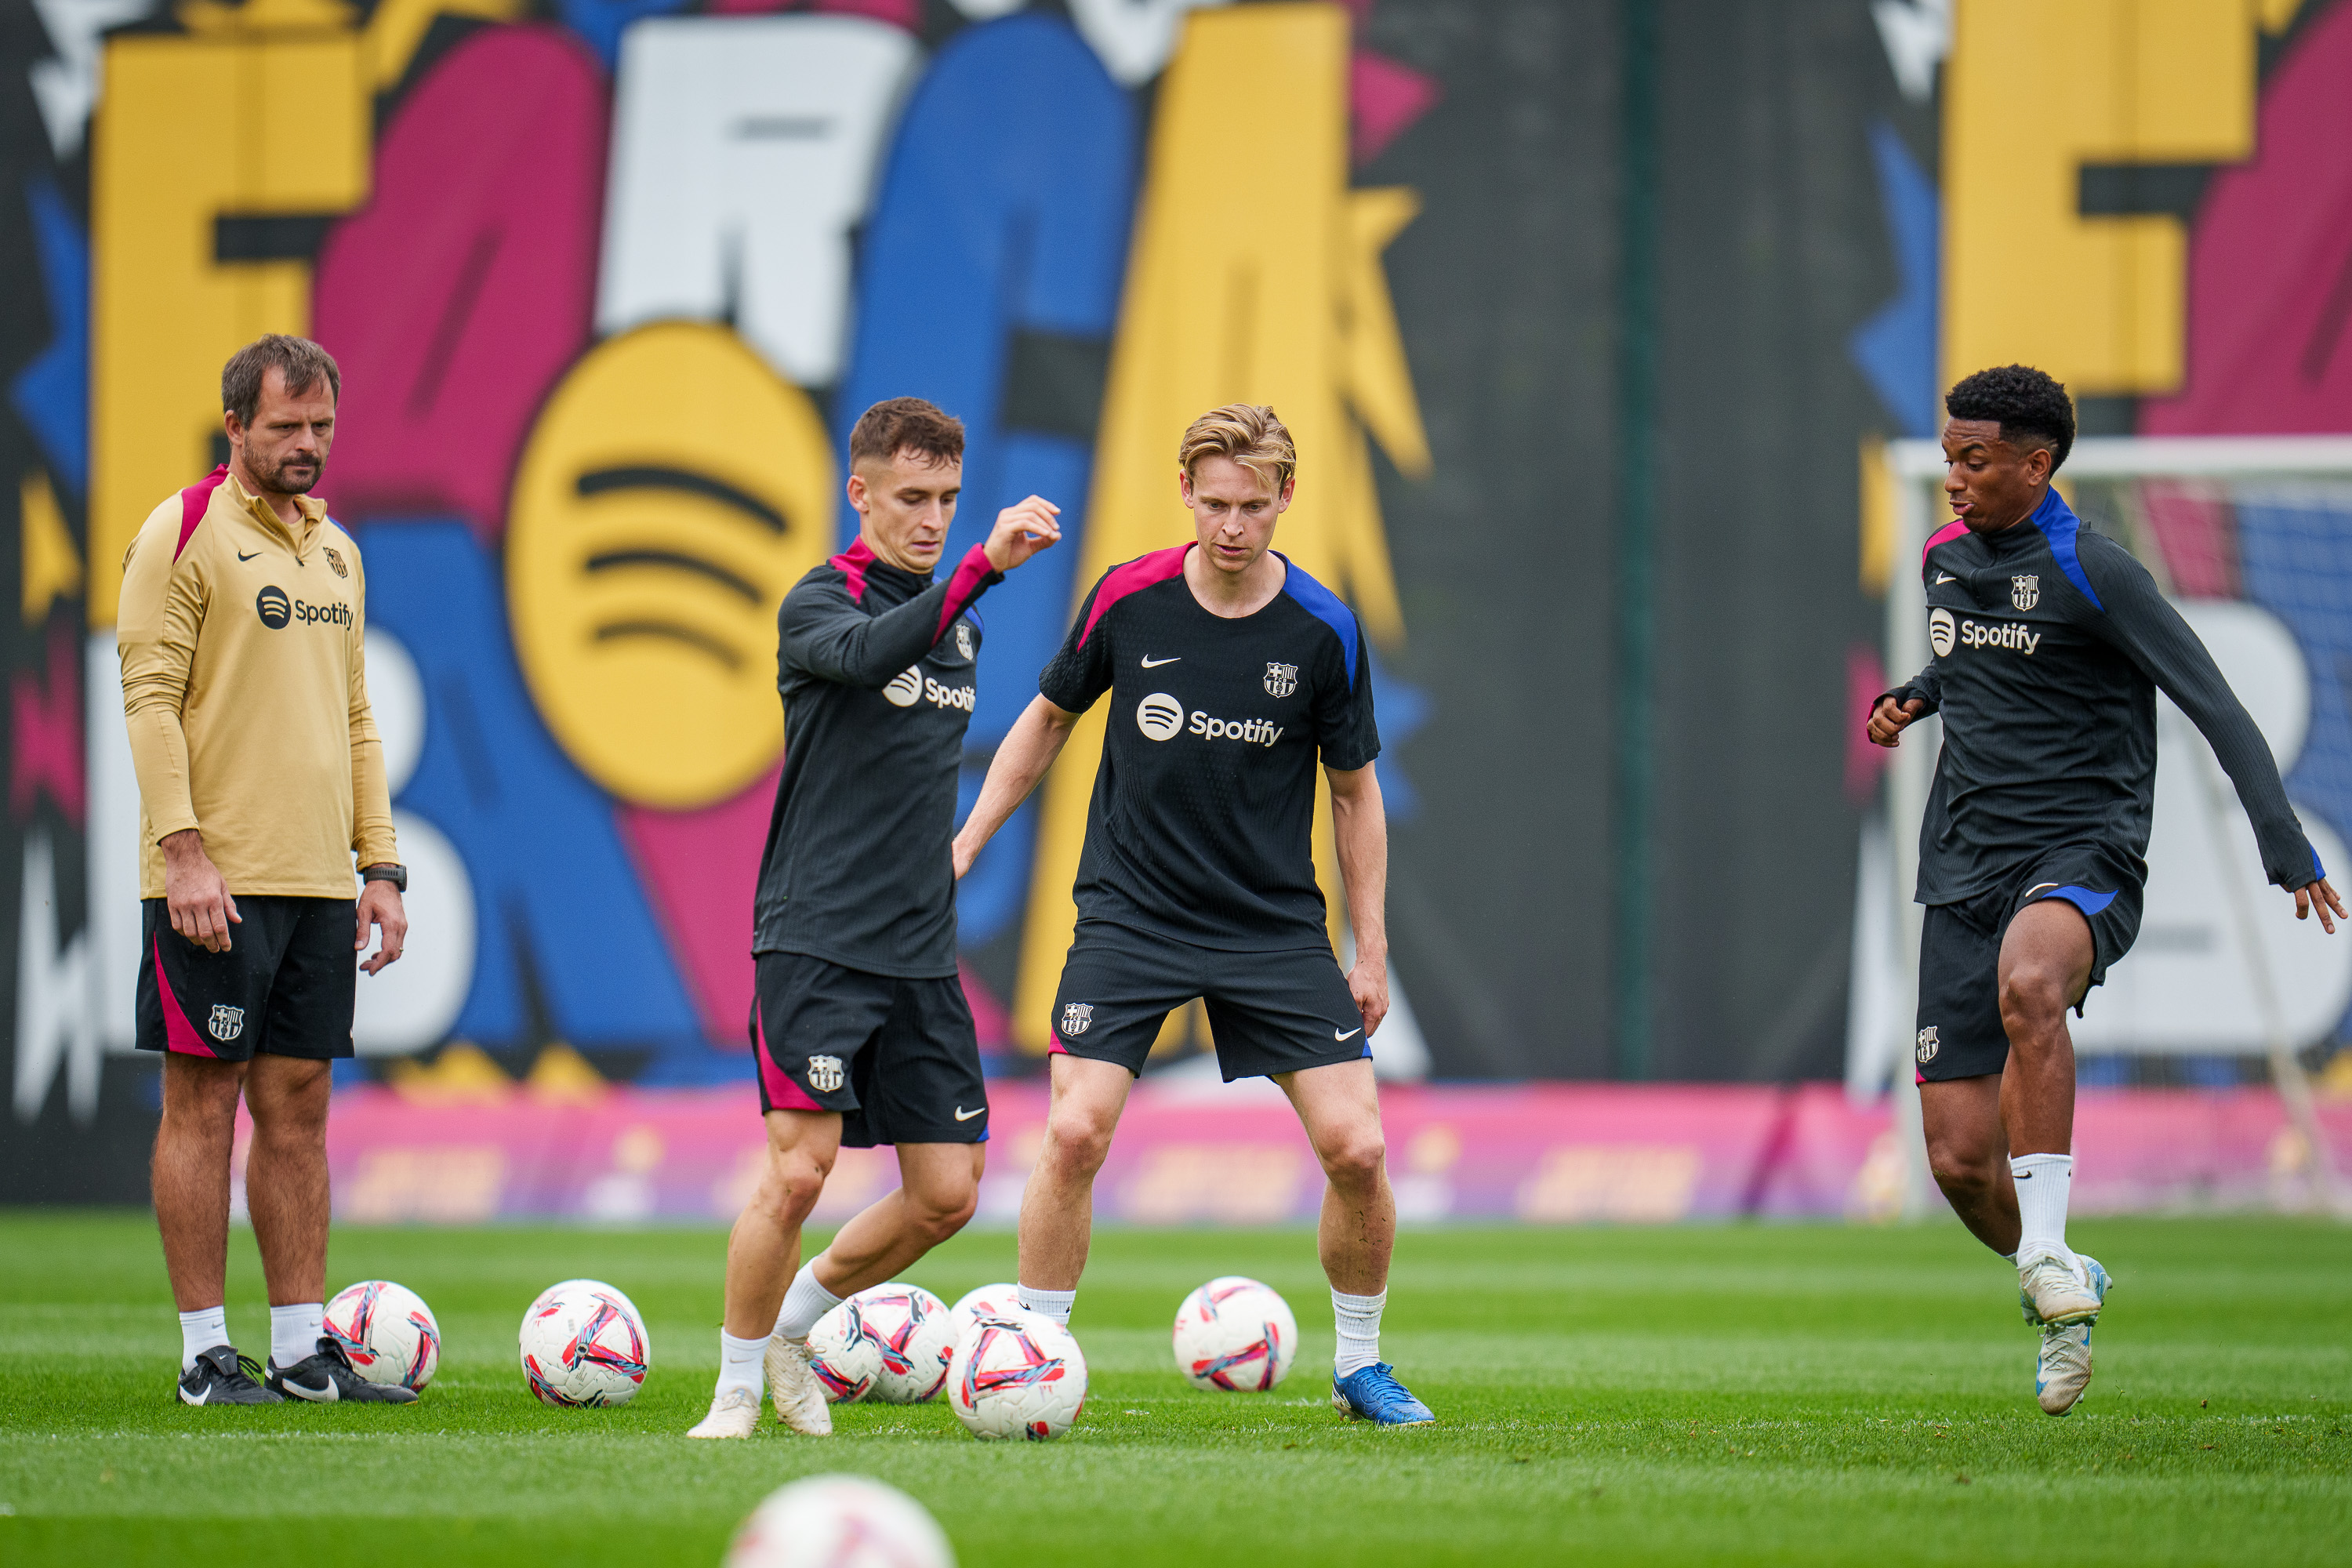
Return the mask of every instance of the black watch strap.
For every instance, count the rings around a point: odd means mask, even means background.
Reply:
[[[393,883],[397,890],[404,894],[407,889],[408,879],[406,868],[399,864],[383,863],[365,868],[362,873],[363,881],[387,881]]]

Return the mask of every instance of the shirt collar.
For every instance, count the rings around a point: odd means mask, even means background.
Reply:
[[[283,529],[287,527],[268,506],[243,485],[232,469],[226,474],[225,484],[234,503],[258,521]],[[292,498],[305,523],[303,531],[306,535],[326,517],[327,504],[314,496],[301,493]]]

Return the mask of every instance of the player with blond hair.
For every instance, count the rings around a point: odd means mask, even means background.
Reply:
[[[1389,1009],[1384,911],[1386,842],[1369,659],[1354,616],[1337,596],[1269,546],[1296,487],[1297,451],[1272,408],[1236,403],[1202,415],[1183,434],[1177,479],[1197,538],[1112,568],[1086,596],[1064,647],[1040,677],[1040,693],[1002,743],[953,854],[959,875],[1039,781],[1084,710],[1108,692],[1113,701],[1075,889],[1079,916],[1054,1009],[1049,1124],[1021,1207],[1018,1286],[1022,1306],[1067,1323],[1089,1246],[1092,1189],[1130,1089],[1171,1008],[1203,999],[1225,1079],[1266,1075],[1290,1098],[1327,1175],[1318,1240],[1339,1331],[1332,1403],[1348,1416],[1401,1426],[1435,1419],[1379,1359],[1378,1334],[1396,1226],[1369,1040]],[[1330,782],[1334,828],[1358,958],[1345,974],[1333,955],[1310,848],[1318,761]]]

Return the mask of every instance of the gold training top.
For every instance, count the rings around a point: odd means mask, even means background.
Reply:
[[[361,866],[398,860],[382,746],[366,694],[363,666],[364,578],[357,548],[316,498],[297,496],[300,529],[291,530],[224,468],[162,503],[144,522],[126,555],[118,627],[126,718],[142,803],[142,898],[165,896],[162,837],[194,827],[233,895],[354,896],[353,850]]]

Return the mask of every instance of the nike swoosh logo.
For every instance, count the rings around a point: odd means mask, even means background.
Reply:
[[[316,1388],[280,1376],[281,1385],[286,1394],[311,1402],[338,1402],[340,1397],[340,1390],[331,1376],[321,1386]]]
[[[1360,1027],[1342,1033],[1336,1031],[1334,1035],[1335,1041],[1343,1042],[1361,1032]]]
[[[987,1110],[985,1106],[977,1110],[968,1111],[958,1106],[954,1111],[954,1118],[960,1122],[985,1114]]]
[[[257,552],[249,553],[240,552],[236,553],[239,563],[247,562],[257,557],[260,552]]]
[[[1148,656],[1142,658],[1140,661],[1142,668],[1158,668],[1166,664],[1181,661],[1181,655],[1155,660]]]
[[[184,1384],[181,1390],[181,1396],[184,1403],[192,1405],[203,1405],[207,1404],[212,1391],[209,1384],[205,1385],[201,1394],[191,1396]]]
[[[1952,574],[1940,574],[1936,585],[1940,585],[1958,580]]]

